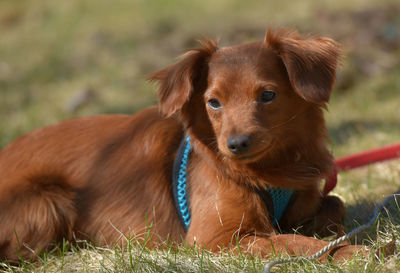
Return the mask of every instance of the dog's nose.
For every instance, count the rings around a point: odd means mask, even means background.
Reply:
[[[234,154],[242,154],[248,151],[249,148],[251,144],[251,137],[247,135],[242,135],[238,136],[233,136],[227,139],[227,146],[230,151]]]

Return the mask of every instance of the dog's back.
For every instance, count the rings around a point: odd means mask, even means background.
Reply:
[[[182,135],[181,125],[173,119],[161,119],[156,108],[150,108],[134,116],[110,115],[77,118],[39,129],[19,138],[12,144],[0,152],[0,257],[17,261],[18,250],[23,258],[31,256],[28,250],[19,246],[23,242],[39,250],[45,248],[53,242],[62,239],[84,238],[103,244],[117,242],[120,235],[141,235],[148,228],[162,237],[154,239],[166,239],[168,235],[172,238],[179,237],[182,228],[175,212],[170,194],[170,180],[173,158]]]

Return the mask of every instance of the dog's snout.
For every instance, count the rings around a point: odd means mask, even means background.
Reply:
[[[227,139],[227,146],[230,151],[234,154],[242,154],[248,151],[249,148],[251,144],[251,137],[247,135],[241,135],[237,136],[233,136]]]

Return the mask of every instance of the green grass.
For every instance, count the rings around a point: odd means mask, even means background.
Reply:
[[[204,36],[221,39],[222,46],[262,39],[268,26],[293,26],[301,32],[330,36],[342,43],[345,55],[326,118],[331,140],[330,147],[336,157],[400,141],[400,9],[396,0],[373,1],[365,0],[280,1],[198,0],[194,1],[172,0],[168,1],[120,0],[74,0],[64,1],[42,0],[2,0],[0,6],[0,149],[18,136],[31,130],[70,117],[103,113],[134,113],[145,107],[156,103],[155,88],[145,81],[146,74],[172,63],[179,54],[196,45],[195,40]],[[134,240],[125,248],[96,248],[88,243],[78,248],[67,243],[42,255],[40,261],[33,263],[25,262],[20,267],[3,266],[6,272],[187,272],[261,272],[267,261],[256,258],[230,255],[228,251],[218,255],[185,247],[174,249],[168,246],[161,250],[148,250]],[[400,188],[400,161],[396,160],[340,174],[339,183],[334,192],[342,197],[347,206],[346,231],[369,218],[373,204]],[[384,259],[354,259],[343,265],[308,263],[293,264],[277,267],[274,272],[400,272],[399,255]],[[391,211],[393,218],[380,221],[378,227],[358,237],[376,250],[390,239],[393,234],[400,239],[399,208],[394,206]]]
[[[99,248],[81,241],[79,248],[66,243],[50,252],[42,254],[39,261],[35,263],[25,262],[17,267],[5,264],[3,268],[5,272],[255,272],[262,272],[268,261],[257,257],[238,255],[234,255],[227,251],[217,254],[192,248],[186,246],[174,247],[167,245],[161,250],[154,250],[146,248],[140,243],[134,240],[130,240],[125,247]],[[326,264],[305,261],[297,263],[285,264],[274,267],[273,272],[397,272],[400,265],[399,254],[387,258],[372,254],[367,258],[357,257],[352,260],[339,264],[330,263]],[[391,239],[392,234],[398,237],[400,233],[400,228],[395,226],[391,222],[384,221],[386,227],[378,234],[378,238],[374,238],[371,248],[374,253]]]

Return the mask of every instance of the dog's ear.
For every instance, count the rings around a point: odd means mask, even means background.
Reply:
[[[340,45],[331,39],[323,37],[317,38],[302,38],[297,33],[287,29],[274,30],[276,31],[269,30],[266,35],[264,42],[279,54],[285,66],[292,86],[295,92],[307,101],[323,105],[329,101],[330,96],[336,77],[336,69],[340,59]]]
[[[181,56],[178,62],[163,69],[155,72],[149,75],[148,78],[151,82],[157,82],[158,88],[159,107],[162,114],[167,117],[172,115],[182,108],[185,103],[189,100],[198,82],[206,72],[207,68],[207,62],[211,56],[217,49],[217,42],[207,39],[200,42],[202,46],[201,48],[193,49]]]

